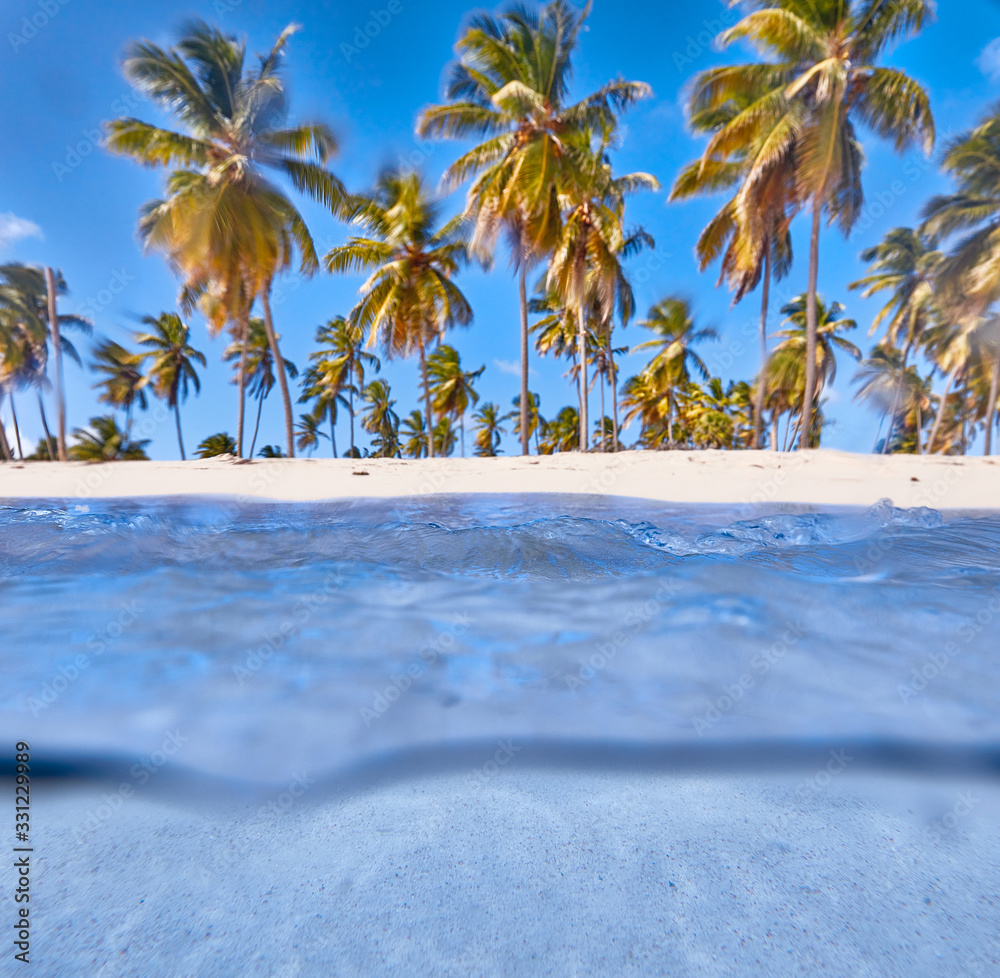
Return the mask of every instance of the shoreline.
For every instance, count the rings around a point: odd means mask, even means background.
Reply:
[[[290,459],[242,461],[230,457],[182,462],[34,463],[9,462],[0,465],[0,500],[209,496],[304,502],[348,498],[387,498],[441,494],[565,493],[642,498],[664,502],[720,504],[800,504],[866,506],[886,497],[901,508],[925,506],[937,509],[1000,509],[1000,457],[865,455],[821,449],[790,453],[759,451],[627,451],[611,455],[568,453],[551,456],[420,459]]]

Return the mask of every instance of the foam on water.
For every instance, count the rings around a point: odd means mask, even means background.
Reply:
[[[828,741],[916,742],[973,749],[1000,744],[1000,658],[996,654],[1000,599],[1000,516],[944,518],[933,510],[901,510],[884,501],[866,511],[770,513],[575,497],[497,496],[292,505],[190,499],[148,503],[49,501],[0,507],[0,571],[4,592],[3,736],[32,739],[36,757],[138,758],[157,748],[170,730],[184,737],[175,763],[188,771],[246,781],[279,781],[298,768],[331,775],[392,751],[440,748],[501,737],[548,742],[663,747]]]

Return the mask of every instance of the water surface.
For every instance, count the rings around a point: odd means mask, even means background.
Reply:
[[[170,731],[182,738],[170,769],[243,783],[279,783],[296,770],[332,778],[402,751],[424,759],[499,737],[605,763],[619,747],[652,761],[778,755],[812,744],[869,744],[881,759],[914,760],[913,745],[939,752],[932,766],[993,764],[1000,739],[1000,673],[996,622],[1000,609],[1000,517],[897,509],[885,501],[869,509],[760,511],[574,496],[442,497],[281,505],[206,499],[136,501],[44,501],[0,507],[0,569],[4,601],[3,736],[32,739],[38,759],[131,762],[158,749]]]

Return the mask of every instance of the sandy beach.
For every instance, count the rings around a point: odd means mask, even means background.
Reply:
[[[568,493],[634,497],[682,503],[751,504],[870,505],[885,497],[900,507],[926,506],[938,509],[990,509],[1000,507],[1000,458],[853,454],[829,449],[791,453],[703,451],[648,452],[628,451],[612,455],[568,453],[546,457],[450,458],[423,460],[373,459],[312,459],[239,461],[228,457],[189,462],[41,463],[0,465],[0,498],[111,498],[188,495],[208,495],[298,501],[364,497],[379,498],[443,494],[509,493]]]

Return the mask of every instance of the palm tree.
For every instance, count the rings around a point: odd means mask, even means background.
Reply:
[[[107,124],[107,149],[151,167],[178,167],[167,180],[167,199],[146,204],[140,222],[140,234],[146,246],[162,250],[183,279],[183,310],[198,296],[210,298],[216,327],[227,319],[236,320],[237,343],[246,339],[250,309],[258,296],[284,405],[288,455],[294,455],[293,415],[285,371],[273,325],[269,294],[276,276],[289,268],[294,251],[300,252],[300,271],[307,276],[319,267],[315,247],[304,220],[288,196],[264,175],[271,169],[338,214],[349,214],[349,195],[325,166],[338,147],[329,127],[316,123],[290,127],[287,122],[287,93],[280,73],[284,49],[295,27],[287,27],[255,68],[246,71],[246,43],[196,20],[187,24],[176,46],[167,50],[145,39],[131,45],[123,67],[130,84],[180,121],[183,131],[171,131],[128,117]]]
[[[903,419],[904,425],[900,447],[900,451],[922,453],[921,437],[924,426],[937,400],[931,389],[932,375],[921,377],[914,366],[907,369],[905,397],[903,403]]]
[[[652,375],[644,371],[638,375],[627,379],[622,387],[621,407],[625,410],[624,422],[627,427],[634,420],[639,417],[641,427],[639,443],[646,448],[660,448],[665,442],[671,446],[673,442],[673,433],[671,424],[673,392],[677,389],[673,386],[663,389]]]
[[[381,378],[369,383],[364,389],[363,396],[366,406],[362,423],[362,428],[374,436],[372,440],[374,450],[373,457],[396,457],[399,453],[399,433],[400,419],[393,409],[396,401],[392,398],[389,383]]]
[[[16,368],[12,370],[10,364],[5,360],[0,363],[0,399],[6,393],[11,405],[11,411],[18,457],[24,459],[24,454],[21,442],[20,430],[13,393],[16,383]],[[4,433],[1,444],[3,461],[13,460],[13,453]],[[4,426],[1,418],[0,419],[0,429]]]
[[[455,429],[450,418],[442,415],[438,420],[435,426],[433,435],[434,439],[434,450],[436,455],[440,457],[451,456],[457,440]]]
[[[58,450],[60,461],[67,461],[66,432],[65,389],[61,350],[61,342],[57,304],[57,288],[55,276],[52,268],[48,266],[45,269],[46,300],[47,315],[53,350],[53,358],[56,374],[56,383]]]
[[[696,448],[730,449],[736,446],[740,428],[746,424],[746,418],[742,411],[746,406],[746,390],[731,383],[728,389],[723,389],[720,377],[712,377],[705,385],[686,384],[682,394],[681,413],[684,419],[684,427],[689,430],[692,443]]]
[[[6,394],[10,402],[18,454],[23,457],[19,425],[14,394],[28,388],[35,389],[50,458],[57,459],[56,444],[48,427],[41,391],[49,385],[46,375],[48,334],[42,329],[36,330],[13,308],[3,305],[2,287],[0,289],[0,399]],[[79,354],[67,336],[60,335],[61,350],[78,364],[82,365]],[[5,459],[11,454],[5,435],[0,435],[0,448]]]
[[[355,395],[365,387],[365,367],[372,367],[376,373],[382,368],[379,359],[364,349],[364,336],[361,328],[338,315],[317,329],[315,337],[318,349],[309,355],[314,364],[306,373],[304,396],[326,405],[332,426],[335,419],[338,397],[343,404],[342,395],[346,391],[350,425],[350,452],[353,456],[355,446],[354,427],[355,418],[354,401]]]
[[[288,458],[287,454],[283,452],[279,446],[271,445],[264,445],[258,454],[258,458],[271,459],[275,459]]]
[[[93,387],[100,390],[99,401],[124,410],[126,418],[126,430],[130,430],[132,410],[136,403],[144,411],[147,407],[146,388],[150,380],[143,372],[143,366],[147,355],[141,352],[134,353],[127,350],[115,341],[106,340],[96,345],[93,351],[93,359],[89,365],[91,370],[103,376]]]
[[[473,416],[476,426],[474,455],[481,457],[495,457],[501,450],[499,446],[505,430],[502,426],[503,417],[499,414],[499,406],[493,402],[485,402]]]
[[[551,353],[558,357],[566,356],[572,364],[565,375],[576,383],[579,404],[581,370],[579,362],[578,323],[576,316],[564,306],[558,294],[544,291],[529,301],[529,312],[542,313],[544,317],[532,325],[530,331],[537,334],[535,349],[542,357]],[[599,302],[592,301],[589,305],[586,322],[585,345],[588,364],[594,365],[595,375],[588,385],[588,391],[600,380],[601,413],[603,417],[605,406],[604,383],[610,386],[613,413],[613,423],[611,437],[614,451],[618,446],[617,371],[614,355],[628,353],[628,347],[612,347],[613,321],[607,317]],[[624,327],[633,314],[634,298],[630,285],[622,272],[615,289],[618,318]],[[651,240],[641,229],[630,237]],[[606,450],[602,440],[601,451]]]
[[[308,450],[310,455],[318,447],[320,438],[329,437],[320,427],[324,420],[324,416],[313,413],[302,414],[296,427],[297,435],[297,447],[299,451]]]
[[[74,432],[77,442],[69,448],[68,455],[71,460],[94,462],[131,460],[149,460],[144,447],[150,443],[148,439],[132,441],[127,431],[120,430],[114,417],[109,415],[90,419],[90,429],[77,428]]]
[[[854,380],[861,383],[855,396],[860,400],[872,402],[888,414],[889,428],[882,442],[881,453],[889,452],[891,444],[895,450],[913,450],[917,454],[922,454],[921,433],[933,402],[929,392],[929,380],[921,377],[915,367],[907,365],[905,353],[894,346],[887,340],[873,350],[870,357],[862,361]]]
[[[783,339],[771,353],[766,373],[772,391],[782,391],[784,402],[800,406],[800,399],[805,395],[809,352],[808,333],[808,296],[802,293],[781,309],[788,327],[774,333]],[[862,353],[853,343],[836,334],[857,328],[857,321],[843,316],[844,308],[839,302],[832,302],[828,308],[820,297],[817,302],[818,322],[813,368],[816,381],[817,399],[826,386],[835,382],[837,366],[835,350],[839,349],[858,361],[862,359]],[[801,422],[806,415],[801,413],[797,429],[800,447],[818,447],[821,427],[818,423],[818,415],[812,416],[811,427],[807,433],[802,433]]]
[[[535,350],[541,356],[553,355],[558,358],[565,357],[570,361],[571,367],[564,375],[576,383],[578,402],[580,391],[579,379],[580,367],[577,359],[579,354],[578,337],[578,322],[575,314],[564,305],[560,296],[553,291],[544,291],[544,281],[542,291],[529,301],[530,313],[542,313],[543,317],[531,326],[529,332],[537,334],[535,342]],[[597,315],[592,307],[588,316],[585,343],[588,359],[596,355],[599,345]]]
[[[976,324],[974,320],[971,324],[963,324],[956,330],[949,324],[942,323],[929,331],[927,345],[929,354],[947,378],[944,390],[938,402],[938,407],[925,449],[930,455],[939,444],[938,438],[945,418],[950,415],[953,421],[959,413],[958,403],[949,403],[949,396],[958,379],[967,372],[973,357],[973,347],[972,338],[976,330]],[[950,443],[954,440],[946,439]]]
[[[4,394],[10,395],[12,418],[15,430],[15,438],[18,449],[18,454],[23,460],[24,456],[20,441],[20,434],[13,394],[15,371],[5,359],[0,362],[0,405]],[[0,457],[4,461],[12,461],[14,456],[5,432],[2,417],[0,417]]]
[[[399,428],[401,439],[400,447],[401,453],[404,457],[415,459],[426,457],[428,452],[426,424],[425,419],[420,410],[414,409],[410,414],[401,420]]]
[[[945,256],[931,247],[926,237],[909,228],[895,228],[887,234],[881,243],[862,252],[861,259],[870,265],[868,276],[849,284],[849,289],[860,289],[863,299],[888,290],[890,297],[873,321],[869,334],[873,335],[883,323],[887,323],[886,341],[894,347],[902,346],[902,358],[896,375],[901,381],[908,376],[907,369],[910,352],[920,344],[938,311],[935,296],[937,278]],[[890,430],[883,444],[883,451],[888,451],[901,389],[893,397],[889,412]]]
[[[147,375],[157,396],[166,400],[168,408],[174,411],[181,459],[186,460],[183,442],[179,409],[181,401],[187,398],[189,385],[193,386],[196,393],[200,392],[200,384],[195,365],[206,366],[206,356],[189,345],[190,329],[176,313],[162,313],[158,318],[144,317],[142,321],[151,332],[137,334],[136,339],[138,344],[149,348],[152,362]]]
[[[17,263],[0,265],[0,317],[9,335],[21,334],[22,351],[31,353],[23,362],[32,364],[33,382],[40,388],[45,386],[49,341],[53,346],[53,358],[56,368],[57,432],[57,453],[60,461],[67,461],[65,403],[61,353],[64,346],[71,357],[79,364],[80,358],[61,332],[66,327],[74,327],[89,335],[92,328],[91,322],[82,316],[58,314],[56,297],[68,295],[68,289],[62,273],[51,269]],[[43,427],[48,435],[43,403],[39,395],[39,404],[43,419]]]
[[[572,54],[591,7],[577,13],[563,0],[552,0],[536,14],[517,4],[498,17],[477,12],[455,47],[461,59],[452,65],[446,96],[451,102],[428,108],[419,116],[417,135],[456,139],[486,138],[453,163],[445,173],[445,184],[453,187],[474,176],[467,198],[467,211],[477,224],[472,246],[481,254],[492,252],[499,229],[506,229],[513,266],[519,274],[521,393],[521,454],[529,453],[528,334],[526,273],[529,267],[552,248],[559,232],[560,206],[557,191],[561,177],[567,132],[581,126],[598,127],[651,91],[646,84],[618,79],[573,104],[567,104]]]
[[[351,322],[367,332],[369,346],[379,339],[388,357],[405,356],[418,352],[425,403],[428,452],[433,456],[433,413],[425,349],[453,325],[468,325],[472,319],[471,306],[451,278],[468,257],[461,216],[437,227],[441,203],[426,192],[418,173],[384,171],[379,179],[374,194],[357,205],[355,221],[373,236],[351,238],[347,244],[333,249],[324,257],[327,269],[333,272],[372,271],[361,288],[361,298],[350,315]]]
[[[242,275],[238,275],[235,281],[228,281],[226,285],[213,284],[208,287],[208,291],[201,291],[201,286],[185,288],[179,306],[188,315],[197,304],[206,318],[211,336],[217,335],[227,324],[233,345],[239,352],[236,381],[238,397],[236,456],[243,457],[246,404],[246,370],[251,314],[255,298],[250,292]],[[227,275],[240,268],[247,258],[241,254],[239,242],[231,242],[231,253],[219,263],[228,266]]]
[[[751,384],[743,380],[731,380],[727,386],[726,395],[730,415],[733,420],[733,448],[750,448],[754,443],[757,422],[756,413],[755,390]]]
[[[275,363],[273,350],[266,328],[266,324],[262,319],[254,317],[249,320],[246,341],[240,344],[231,344],[224,352],[223,357],[224,361],[238,361],[243,373],[245,385],[251,396],[257,400],[257,409],[255,426],[250,451],[252,457],[259,430],[263,402],[272,391],[276,381]],[[284,371],[294,379],[299,374],[296,366],[291,360],[283,359]]]
[[[599,383],[600,403],[601,409],[600,416],[603,420],[605,416],[605,385],[609,389],[612,408],[612,416],[610,420],[610,427],[601,426],[600,450],[605,453],[609,439],[612,446],[612,451],[618,451],[618,406],[617,388],[618,368],[614,356],[627,354],[630,348],[626,346],[616,347],[612,346],[612,324],[609,320],[603,326],[598,337],[598,346],[592,358],[594,369],[594,380]]]
[[[560,410],[555,419],[546,423],[543,429],[542,436],[539,446],[539,453],[549,455],[559,452],[572,451],[579,447],[580,420],[578,411],[573,406],[567,406]]]
[[[724,45],[747,39],[769,61],[718,68],[701,76],[696,97],[702,111],[719,108],[741,92],[753,92],[757,97],[714,134],[705,152],[705,159],[737,159],[748,168],[743,181],[762,181],[778,157],[793,149],[797,200],[811,208],[810,258],[806,308],[806,359],[800,430],[811,431],[816,389],[818,311],[817,298],[820,229],[824,211],[847,235],[864,206],[861,174],[865,160],[854,124],[860,122],[902,151],[919,141],[928,155],[933,148],[935,132],[927,92],[902,71],[877,64],[890,44],[917,33],[933,15],[933,0],[816,0],[807,4],[797,0],[754,0],[749,13],[719,38]]]
[[[439,416],[455,419],[460,423],[462,457],[465,457],[465,435],[464,420],[467,410],[478,402],[479,396],[472,383],[479,378],[485,370],[485,365],[474,371],[463,371],[457,350],[449,345],[441,345],[427,360],[428,374],[432,381],[431,387],[432,403]]]
[[[772,279],[781,279],[789,272],[792,261],[791,223],[796,211],[794,142],[787,142],[779,147],[769,165],[754,171],[752,163],[759,158],[761,146],[750,143],[737,149],[730,158],[706,156],[686,167],[678,177],[671,192],[671,201],[727,190],[736,190],[704,229],[695,247],[700,272],[720,258],[719,285],[725,280],[733,293],[734,306],[762,282],[759,336],[761,373],[768,359],[767,330]],[[696,78],[689,106],[691,130],[700,133],[715,133],[744,111],[763,93],[759,90],[736,90],[720,105],[712,89],[712,71]],[[752,448],[762,446],[765,381],[761,374],[755,398]],[[764,138],[771,133],[763,131],[758,135]],[[703,101],[711,108],[701,109]]]
[[[299,399],[299,403],[315,402],[313,409],[308,416],[315,419],[318,424],[328,419],[330,427],[329,437],[331,441],[332,457],[337,458],[336,435],[336,425],[340,406],[353,410],[352,400],[356,389],[352,384],[346,388],[350,395],[350,400],[344,393],[345,389],[341,386],[343,378],[341,373],[330,367],[329,363],[324,361],[319,365],[308,366],[301,380],[303,392]]]
[[[400,452],[405,457],[417,459],[427,457],[428,452],[427,435],[424,418],[419,410],[414,410],[400,422],[399,433],[406,439],[400,443]],[[456,441],[455,431],[450,418],[442,415],[435,426],[433,433],[435,455],[441,457],[451,455]]]
[[[206,437],[198,446],[196,452],[196,457],[202,459],[235,454],[237,446],[235,440],[226,431]]]
[[[594,422],[592,439],[594,443],[599,445],[602,452],[607,451],[607,445],[613,435],[613,422],[612,418],[602,414]]]
[[[654,332],[655,338],[641,343],[632,349],[632,353],[645,349],[654,349],[656,353],[643,371],[666,400],[667,408],[666,418],[668,447],[672,447],[672,431],[675,408],[675,392],[677,388],[689,382],[692,369],[703,378],[708,378],[708,369],[693,348],[695,344],[707,339],[718,338],[714,328],[696,328],[688,301],[675,297],[668,297],[650,308],[646,319],[638,324]]]
[[[613,128],[606,123],[596,141],[589,130],[584,130],[572,143],[572,151],[567,153],[565,185],[559,197],[569,205],[549,264],[546,287],[558,295],[564,307],[575,315],[577,322],[577,360],[580,367],[580,451],[588,451],[587,318],[591,305],[596,303],[600,322],[610,321],[614,299],[622,287],[626,288],[621,262],[628,254],[628,237],[623,226],[625,198],[637,189],[658,189],[659,182],[644,172],[613,178],[607,152],[613,137]]]
[[[939,274],[939,285],[950,294],[951,304],[960,310],[959,316],[979,332],[981,345],[996,351],[992,356],[991,391],[1000,392],[1000,337],[986,324],[993,320],[987,313],[1000,299],[1000,272],[997,267],[1000,250],[1000,108],[994,106],[976,127],[953,140],[947,145],[941,168],[955,180],[957,188],[954,194],[933,196],[924,209],[922,230],[936,242],[961,236]],[[991,454],[993,421],[997,407],[997,396],[989,398],[984,454]]]
[[[1,418],[0,419],[0,456],[2,456],[2,462],[13,461],[14,456],[7,438]],[[0,386],[0,403],[2,403],[3,388]]]
[[[980,415],[984,420],[985,441],[983,455],[990,455],[992,451],[992,441],[993,431],[998,419],[998,399],[1000,399],[1000,313],[994,311],[989,315],[981,318],[975,331],[972,335],[973,353],[984,379],[988,377],[988,382],[984,386],[985,399]]]
[[[540,395],[536,392],[528,392],[528,426],[527,431],[529,439],[534,435],[536,442],[536,451],[538,448],[538,438],[546,423],[545,419],[540,415]],[[516,435],[522,436],[522,420],[525,414],[521,407],[521,395],[517,395],[511,400],[515,410],[504,416],[503,420],[514,420],[513,430]],[[521,439],[523,445],[523,437]]]

